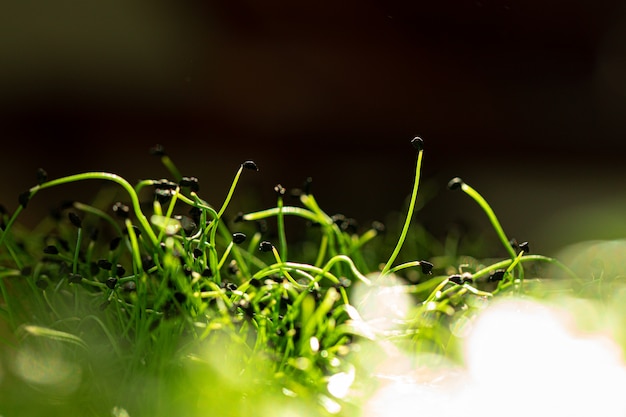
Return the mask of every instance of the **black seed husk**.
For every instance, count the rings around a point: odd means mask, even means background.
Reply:
[[[118,280],[118,278],[113,277],[109,277],[106,281],[105,283],[106,285],[109,289],[113,289],[116,287]]]
[[[421,267],[422,273],[427,274],[431,274],[434,266],[432,263],[425,261],[421,260],[423,261],[420,261],[420,265]]]
[[[463,184],[463,180],[461,178],[457,177],[455,177],[448,182],[447,187],[450,190],[455,190],[460,189]]]
[[[30,194],[31,194],[30,190],[29,190],[22,192],[18,197],[18,201],[20,205],[24,208],[26,208],[30,198]]]
[[[414,147],[416,149],[421,152],[424,148],[424,143],[423,139],[417,136],[411,140],[411,143]]]
[[[59,251],[57,247],[53,245],[49,245],[45,247],[43,251],[46,254],[51,255],[55,255],[59,253]]]
[[[77,214],[73,212],[69,212],[68,215],[68,217],[70,221],[75,227],[80,228],[82,227],[82,222],[80,218]]]
[[[268,241],[262,241],[259,245],[259,250],[263,252],[268,252],[272,251],[273,245]]]
[[[244,242],[246,240],[247,236],[243,233],[241,233],[237,232],[232,235],[233,239],[233,242],[236,244],[240,244]]]
[[[246,169],[257,171],[259,170],[255,162],[250,160],[243,162],[242,166]]]

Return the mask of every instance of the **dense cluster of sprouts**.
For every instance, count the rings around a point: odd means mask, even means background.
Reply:
[[[449,189],[461,189],[483,208],[510,257],[487,265],[477,264],[462,270],[423,259],[395,263],[409,233],[417,199],[424,144],[419,136],[410,141],[418,153],[414,184],[403,225],[394,246],[379,244],[379,253],[389,250],[386,260],[365,258],[363,249],[374,242],[384,228],[378,221],[361,233],[345,216],[331,216],[322,210],[307,186],[297,192],[299,205],[289,205],[284,202],[285,188],[276,184],[276,207],[238,215],[231,223],[223,219],[240,178],[247,171],[259,171],[254,161],[243,161],[221,206],[215,206],[201,197],[199,178],[182,175],[161,145],[151,149],[169,171],[171,179],[144,179],[133,186],[117,174],[90,172],[49,180],[44,170],[37,171],[38,184],[18,196],[19,208],[11,215],[3,214],[0,238],[0,286],[3,302],[0,310],[13,332],[23,340],[52,340],[81,349],[101,351],[120,368],[114,374],[120,391],[111,389],[109,380],[94,383],[97,391],[110,392],[108,411],[121,402],[140,416],[169,407],[165,399],[150,404],[135,395],[143,389],[133,382],[136,374],[157,380],[164,374],[170,375],[172,357],[186,358],[196,368],[216,369],[218,363],[200,353],[206,346],[226,349],[227,361],[239,362],[241,374],[256,374],[251,369],[270,358],[270,365],[256,376],[273,380],[279,396],[313,401],[323,414],[347,413],[355,399],[328,382],[368,370],[352,357],[361,350],[361,342],[397,341],[410,350],[428,351],[455,357],[454,336],[448,328],[458,316],[471,314],[497,292],[524,289],[524,263],[546,262],[569,270],[552,258],[528,254],[529,244],[509,241],[492,210],[477,191],[458,178],[449,182]],[[15,227],[19,215],[41,190],[81,181],[109,181],[125,191],[125,197],[102,207],[72,200],[59,205],[35,232]],[[317,226],[314,230],[316,252],[307,259],[298,259],[287,245],[286,215]],[[409,299],[407,306],[384,313],[365,309],[374,298],[393,303]],[[274,218],[276,226],[272,240],[258,223]],[[89,365],[81,381],[91,381],[102,367]],[[58,394],[70,398],[81,391],[80,381]],[[162,394],[173,386],[171,381],[155,383]],[[403,279],[404,272],[417,270],[418,280]],[[263,384],[248,383],[247,390],[263,392]],[[183,378],[177,370],[173,382]],[[236,351],[237,360],[227,354]]]

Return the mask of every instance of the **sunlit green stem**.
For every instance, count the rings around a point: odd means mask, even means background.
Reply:
[[[114,182],[123,187],[130,197],[134,212],[137,219],[148,236],[151,242],[155,247],[158,246],[158,240],[147,219],[142,212],[138,196],[133,187],[123,178],[115,174],[104,172],[88,172],[86,173],[72,175],[49,181],[33,187],[29,190],[30,194],[29,199],[31,199],[38,191],[60,185],[85,180],[104,180]],[[23,206],[20,206],[14,215],[15,216]]]
[[[324,277],[328,279],[336,285],[340,282],[338,278],[331,273],[313,265],[293,262],[283,262],[271,265],[255,273],[252,278],[259,279],[266,277],[281,271],[281,268],[292,271],[301,270]]]
[[[130,220],[126,219],[125,223],[130,243],[133,260],[135,265],[134,273],[138,275],[142,268],[142,263],[141,256],[138,243],[138,238]]]
[[[394,273],[400,270],[418,266],[422,265],[422,261],[411,261],[396,266],[390,269],[389,269],[388,273]]]
[[[166,213],[165,218],[165,222],[169,221],[171,218],[176,204],[177,198],[179,195],[180,188],[178,187],[177,187],[169,203],[167,212]],[[163,240],[165,234],[166,228],[162,228],[160,232],[158,237],[158,241],[162,241],[162,238]]]
[[[276,260],[281,272],[296,288],[299,288],[304,287],[296,281],[289,273],[287,269],[283,268],[284,263],[281,258],[280,255],[277,250],[273,245],[272,248],[272,252]]]
[[[161,162],[172,175],[177,183],[178,182],[182,179],[182,176],[180,172],[176,166],[171,158],[166,154],[162,155],[161,156]]]
[[[286,240],[286,236],[284,220],[283,205],[284,207],[282,195],[279,195],[277,201],[277,207],[278,211],[277,218],[277,225],[279,237],[280,253],[281,259],[284,263],[288,258],[288,250]]]
[[[231,240],[228,245],[225,251],[217,265],[217,269],[219,270],[222,268],[226,261],[233,247],[234,244]]]
[[[315,222],[320,222],[320,217],[313,212],[304,208],[292,206],[284,206],[279,210],[277,207],[255,212],[246,214],[243,216],[243,220],[250,221],[260,220],[271,217],[278,216],[280,211],[283,215],[293,215],[298,216],[310,221]]]
[[[413,189],[406,218],[400,237],[395,248],[386,264],[384,266],[381,272],[381,276],[388,274],[391,267],[398,255],[402,247],[408,233],[408,231],[413,215],[418,192],[421,169],[423,150],[419,150],[417,160]]]
[[[241,165],[237,172],[226,197],[222,206],[218,212],[217,214],[217,218],[220,219],[229,204],[234,193],[236,187],[238,183],[240,177],[244,169],[244,165]]]
[[[541,255],[526,255],[519,258],[519,263],[523,263],[537,261],[546,262],[554,265],[566,273],[571,278],[579,282],[583,280],[568,267],[559,261],[553,258]],[[488,266],[471,275],[475,279],[477,279],[488,276],[490,273],[499,269],[507,268],[515,261],[512,259],[507,259]]]
[[[336,255],[328,261],[322,270],[324,273],[330,270],[335,263],[342,262],[348,264],[348,265],[355,276],[364,283],[371,286],[371,281],[358,270],[355,265],[351,258],[345,255]]]
[[[492,209],[485,199],[473,188],[464,182],[461,185],[461,189],[468,195],[478,203],[488,217],[488,218],[500,240],[511,258],[511,259],[515,259],[517,255],[514,250],[501,225],[497,217]]]

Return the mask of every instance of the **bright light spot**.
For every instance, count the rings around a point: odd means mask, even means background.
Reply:
[[[328,413],[332,414],[336,414],[340,412],[341,410],[341,405],[327,396],[321,395],[319,398],[320,404],[325,408]]]
[[[283,387],[282,390],[283,394],[289,397],[293,398],[297,397],[297,395],[294,391],[287,389],[289,388]]]
[[[314,353],[318,352],[320,347],[320,343],[318,338],[313,336],[309,339],[309,343],[311,351]]]
[[[355,372],[353,367],[347,372],[342,372],[332,375],[329,379],[327,385],[328,392],[332,395],[337,398],[344,398],[348,394],[349,390],[355,379]]]
[[[75,391],[78,387],[82,378],[82,370],[78,364],[69,360],[65,351],[53,343],[48,343],[46,349],[36,348],[26,345],[18,350],[13,365],[13,371],[26,382],[32,384],[46,387],[52,389],[59,395],[68,395]]]
[[[360,316],[374,332],[384,332],[393,330],[398,328],[401,321],[405,319],[409,309],[413,304],[411,298],[405,291],[405,283],[393,273],[382,277],[378,276],[367,276],[372,280],[372,285],[368,285],[361,283],[357,283],[353,290],[354,304]]]
[[[128,412],[123,408],[121,407],[116,406],[112,409],[111,413],[113,417],[130,417]]]
[[[161,229],[165,231],[166,234],[171,236],[176,234],[180,230],[182,226],[180,221],[178,220],[155,214],[151,216],[151,223]]]
[[[478,319],[466,345],[467,367],[472,385],[470,389],[474,398],[490,399],[493,416],[508,408],[507,414],[524,416],[544,413],[548,410],[553,410],[552,415],[587,416],[596,414],[600,405],[604,416],[626,416],[626,403],[623,399],[623,393],[626,389],[626,369],[621,359],[621,350],[614,342],[604,337],[577,334],[568,324],[572,320],[562,312],[548,306],[525,300],[497,302]],[[521,392],[528,401],[515,401]]]
[[[309,358],[303,357],[299,357],[289,362],[296,368],[305,371],[311,368],[312,364],[311,360]]]
[[[534,301],[509,299],[495,302],[478,316],[471,324],[464,322],[465,347],[464,352],[465,367],[440,366],[433,358],[422,360],[419,356],[411,361],[401,355],[390,356],[380,362],[382,369],[395,369],[394,373],[378,374],[379,387],[365,405],[363,417],[399,417],[420,415],[500,417],[504,415],[511,417],[557,416],[586,417],[600,414],[604,417],[626,417],[626,401],[622,395],[626,390],[626,367],[622,359],[622,351],[612,339],[600,335],[583,334],[572,326],[573,318],[570,313]]]
[[[428,416],[445,416],[444,409],[448,400],[444,391],[436,387],[432,387],[426,384],[420,384],[394,381],[381,387],[372,398],[368,402],[364,410],[363,417],[413,417],[417,415]]]

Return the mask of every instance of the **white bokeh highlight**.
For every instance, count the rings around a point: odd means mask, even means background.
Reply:
[[[379,379],[379,387],[364,408],[364,417],[454,416],[501,417],[581,416],[626,417],[626,370],[621,349],[609,335],[583,333],[576,327],[572,315],[565,310],[534,301],[522,299],[507,299],[494,302],[472,321],[464,343],[464,366],[438,366],[405,367],[405,374]]]
[[[367,325],[363,332],[371,332],[374,334],[383,334],[397,329],[401,327],[411,307],[413,307],[414,303],[409,294],[406,293],[405,287],[405,282],[393,274],[389,274],[384,276],[376,275],[368,275],[373,285],[367,285],[360,282],[356,283],[352,291],[353,304],[358,312],[362,321],[361,325]]]

